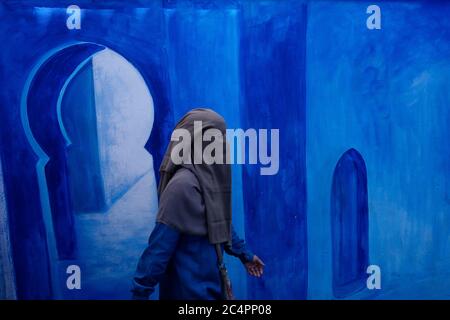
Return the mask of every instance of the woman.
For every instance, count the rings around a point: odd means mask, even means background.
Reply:
[[[193,160],[198,156],[202,157],[205,146],[203,141],[201,150],[194,150],[185,157],[182,164],[175,164],[171,157],[176,142],[172,141],[169,145],[160,168],[160,182],[158,187],[159,207],[155,227],[150,236],[148,246],[140,258],[133,283],[133,299],[147,299],[159,282],[160,286],[160,299],[226,299],[232,298],[222,260],[222,251],[240,259],[250,275],[260,277],[263,273],[264,263],[246,249],[245,242],[238,237],[231,224],[231,169],[229,164],[214,163],[208,164]],[[195,147],[193,141],[209,129],[219,130],[225,138],[226,128],[225,121],[220,115],[209,109],[193,109],[180,120],[175,129],[187,130],[192,138],[190,144]],[[226,154],[226,141],[222,138],[220,145]],[[193,128],[201,122],[201,132]]]

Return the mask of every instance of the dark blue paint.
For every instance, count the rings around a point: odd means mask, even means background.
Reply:
[[[332,242],[333,266],[333,292],[336,297],[343,297],[351,294],[365,286],[367,277],[366,272],[369,254],[368,249],[368,207],[367,176],[366,167],[363,159],[359,153],[354,149],[350,149],[342,155],[337,164],[334,172],[331,193],[331,220]]]
[[[214,248],[205,236],[187,235],[181,233],[167,225],[157,222],[155,228],[150,236],[147,247],[139,260],[133,283],[133,290],[135,298],[144,299],[154,292],[155,287],[159,282],[160,286],[159,298],[163,300],[215,300],[223,298],[220,275],[217,271],[217,255]],[[244,263],[251,261],[253,254],[246,249],[245,242],[238,236],[233,227],[230,244],[223,246],[224,252],[239,259]],[[199,264],[203,268],[198,268]]]
[[[64,94],[62,102],[61,111],[63,121],[71,145],[67,147],[67,162],[69,177],[69,183],[71,191],[72,207],[75,212],[100,212],[104,210],[106,205],[104,195],[103,180],[101,175],[97,129],[97,121],[95,104],[92,61],[88,61],[70,82]]]
[[[259,166],[245,166],[243,173],[246,236],[250,248],[266,262],[266,275],[261,279],[253,279],[249,280],[248,297],[252,299],[305,299],[307,292],[307,272],[308,268],[306,226],[306,198],[305,133],[305,81],[304,77],[305,65],[306,8],[300,1],[272,2],[248,2],[244,6],[243,29],[241,44],[243,99],[242,117],[245,128],[280,128],[280,169],[278,174],[273,176],[260,176]]]

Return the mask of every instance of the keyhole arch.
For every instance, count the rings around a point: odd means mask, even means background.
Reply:
[[[98,53],[108,50],[121,57],[134,67],[131,63],[118,53],[101,44],[89,42],[73,42],[51,50],[39,59],[32,69],[27,79],[22,92],[20,112],[21,122],[27,139],[37,159],[36,168],[42,213],[44,222],[51,268],[52,287],[55,297],[61,296],[57,279],[59,278],[55,265],[58,260],[74,259],[76,255],[76,237],[74,227],[73,211],[70,204],[67,176],[67,165],[64,151],[72,142],[63,120],[62,103],[66,89],[77,75],[80,69]],[[146,149],[150,134],[149,131],[141,148]],[[152,94],[150,88],[143,77],[142,78],[152,99]],[[154,111],[152,108],[152,112],[150,132],[153,126]],[[153,99],[151,103],[153,109]]]

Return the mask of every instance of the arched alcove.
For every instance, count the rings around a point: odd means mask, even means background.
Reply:
[[[49,251],[54,297],[97,298],[127,298],[129,281],[139,254],[151,229],[154,212],[157,207],[155,178],[152,157],[147,147],[154,120],[153,100],[144,78],[132,64],[119,54],[101,45],[90,43],[79,43],[55,50],[42,59],[32,71],[23,93],[21,109],[22,122],[28,141],[38,158],[36,169]],[[65,283],[59,283],[65,277],[61,273],[61,261],[69,261],[82,266],[84,290],[75,296],[65,291]],[[92,197],[87,207],[80,206],[88,196]],[[105,273],[106,269],[114,265],[121,265],[112,271]]]
[[[332,258],[333,282],[332,286],[335,297],[340,298],[345,297],[361,289],[365,286],[366,274],[366,270],[368,263],[368,208],[367,175],[365,163],[359,152],[354,149],[349,149],[340,158],[334,170],[331,193],[331,218]]]

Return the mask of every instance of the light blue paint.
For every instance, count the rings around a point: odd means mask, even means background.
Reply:
[[[146,4],[146,9],[139,12],[142,19],[129,19],[134,10],[111,9],[105,14],[105,10],[84,10],[82,33],[70,31],[63,27],[65,20],[65,11],[60,8],[49,9],[52,13],[45,24],[40,20],[32,5],[28,2],[14,6],[0,5],[0,13],[5,26],[1,31],[1,40],[11,37],[16,37],[14,43],[21,43],[21,50],[16,50],[10,47],[2,51],[2,62],[12,59],[19,64],[5,62],[5,68],[0,69],[0,78],[4,89],[1,95],[0,113],[2,118],[0,151],[5,158],[5,166],[7,170],[5,177],[6,185],[15,186],[14,192],[8,193],[10,207],[14,214],[11,221],[13,253],[17,270],[18,295],[20,299],[55,298],[48,280],[57,276],[49,277],[49,265],[56,263],[52,259],[48,259],[46,232],[53,229],[44,225],[38,188],[46,191],[46,185],[38,185],[38,179],[35,168],[37,159],[24,129],[20,124],[22,118],[28,119],[28,115],[22,116],[18,107],[6,108],[6,106],[18,106],[22,89],[27,77],[37,79],[29,74],[35,63],[44,52],[48,52],[49,48],[59,47],[62,43],[88,41],[105,43],[122,53],[138,67],[150,89],[158,107],[155,117],[159,122],[159,130],[155,130],[145,147],[155,153],[158,166],[163,153],[171,115],[167,92],[166,77],[161,41],[162,37],[160,21],[162,11],[161,4],[154,2]],[[32,121],[33,130],[39,131],[40,139],[47,141],[54,139],[64,143],[64,138],[60,132],[52,97],[46,92],[53,108],[42,116],[52,123],[52,131],[46,132],[48,124],[44,122]],[[55,171],[50,176],[49,181],[54,181],[51,192],[46,195],[54,195],[56,190],[65,192],[64,161],[60,161],[61,171],[56,172],[57,179],[51,179]],[[57,81],[67,79],[58,79],[58,71],[64,69],[63,65],[51,69]],[[69,199],[62,194],[62,207],[68,208]],[[134,43],[144,41],[146,45],[135,51]],[[58,151],[58,161],[64,158],[64,150],[55,150],[51,152]],[[64,233],[65,228],[57,228],[56,233]],[[59,87],[54,98],[55,105],[60,89]],[[33,277],[32,272],[39,272],[40,277]],[[120,293],[129,294],[128,287]],[[39,119],[39,113],[33,113],[34,118]],[[40,87],[45,91],[41,76]],[[10,75],[11,81],[6,81],[6,74]],[[14,141],[8,139],[7,135],[14,136]],[[64,276],[66,270],[57,270]],[[71,66],[74,60],[67,60]],[[50,163],[54,160],[52,152]],[[137,38],[128,36],[133,33]],[[144,246],[146,241],[139,240]],[[99,19],[105,23],[99,25]],[[48,30],[54,31],[49,34]],[[32,25],[32,29],[27,28]]]

